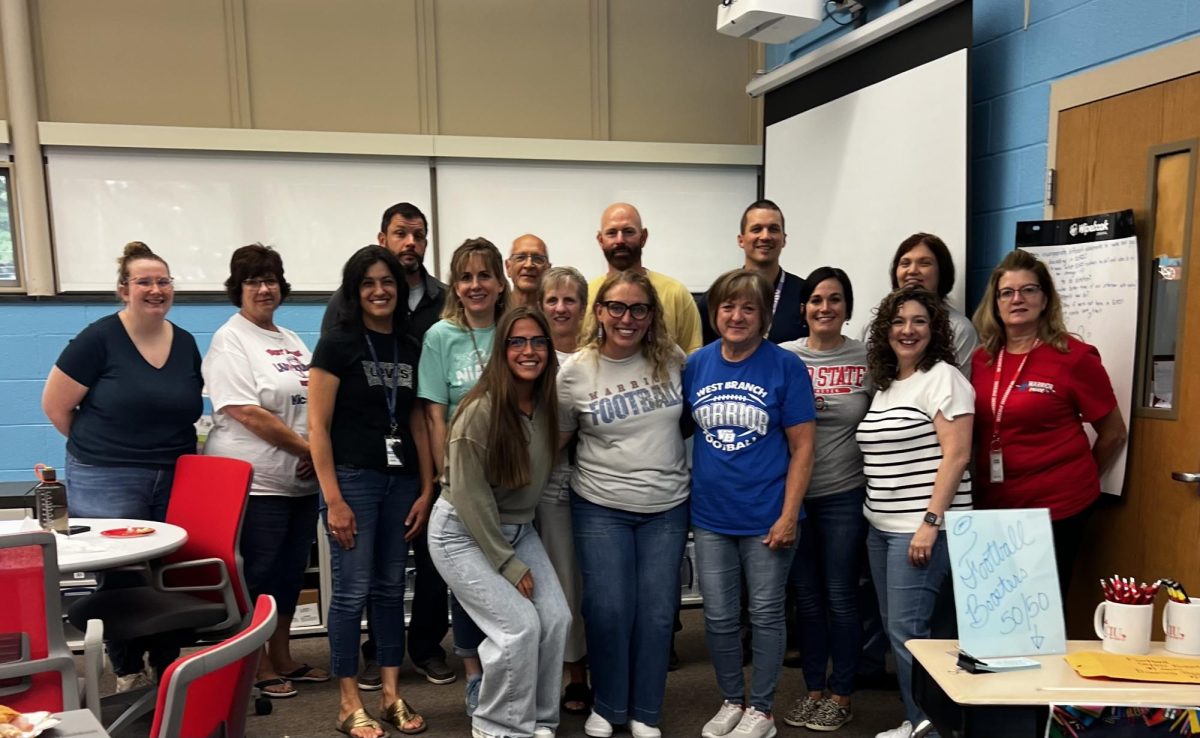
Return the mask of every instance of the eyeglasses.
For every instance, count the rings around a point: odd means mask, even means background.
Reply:
[[[1000,301],[1011,301],[1019,291],[1022,298],[1027,300],[1032,298],[1043,291],[1040,285],[1029,284],[1016,289],[1010,288],[1004,288],[997,291],[997,296]]]
[[[514,336],[506,339],[506,344],[509,349],[515,349],[519,351],[524,351],[530,344],[537,351],[544,351],[548,349],[550,344],[550,339],[544,336],[524,337],[526,336]]]
[[[148,289],[155,287],[164,290],[173,288],[174,278],[167,278],[146,278],[128,279],[124,281],[126,285],[135,285],[141,288]]]
[[[604,301],[597,303],[604,307],[611,316],[615,318],[621,318],[628,311],[634,319],[639,320],[646,318],[651,312],[652,306],[645,303],[640,303],[628,304],[617,301]]]
[[[265,278],[251,278],[243,280],[242,284],[247,287],[257,290],[264,286],[270,289],[274,289],[278,288],[280,283],[276,277],[267,277]]]
[[[549,263],[547,257],[540,254],[523,253],[521,254],[514,254],[509,257],[511,261],[519,264],[523,264],[529,262],[537,266],[543,266]]]

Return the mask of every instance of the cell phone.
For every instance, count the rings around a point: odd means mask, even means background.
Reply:
[[[84,525],[70,525],[67,532],[68,535],[72,535],[87,532],[91,530],[90,526]]]

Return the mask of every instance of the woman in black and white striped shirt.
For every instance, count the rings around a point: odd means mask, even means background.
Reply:
[[[867,491],[864,513],[869,523],[868,553],[884,626],[894,651],[906,718],[899,728],[881,733],[876,738],[906,737],[923,716],[914,701],[911,688],[911,655],[903,645],[911,638],[928,638],[936,600],[949,575],[949,558],[943,524],[945,511],[971,509],[970,459],[975,390],[955,367],[952,333],[945,308],[936,295],[922,288],[909,287],[893,292],[882,301],[869,329],[868,367],[878,391],[855,436],[863,452]]]

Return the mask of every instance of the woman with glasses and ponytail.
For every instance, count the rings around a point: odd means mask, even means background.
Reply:
[[[47,378],[42,400],[43,410],[55,428],[67,438],[66,470],[70,517],[119,518],[164,521],[177,457],[196,452],[195,423],[202,411],[201,359],[194,337],[165,318],[173,305],[174,287],[168,264],[143,242],[129,242],[119,260],[117,292],[125,307],[89,325],[65,347]],[[120,692],[151,684],[141,649],[110,641],[108,647]],[[150,647],[150,668],[159,673],[178,655],[178,648]]]
[[[563,444],[578,435],[576,463],[571,479],[572,524],[583,585],[583,612],[594,693],[593,709],[583,728],[587,736],[612,736],[613,724],[628,724],[634,738],[658,738],[674,618],[680,595],[679,573],[689,525],[689,481],[681,423],[684,419],[681,378],[684,355],[665,328],[662,307],[654,287],[643,273],[632,270],[614,273],[602,281],[584,330],[586,344],[565,363],[559,376],[559,410]]]

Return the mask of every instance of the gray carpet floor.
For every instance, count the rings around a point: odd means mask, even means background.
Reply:
[[[720,706],[721,700],[706,649],[701,611],[695,609],[682,612],[684,627],[676,642],[682,668],[669,674],[662,727],[664,736],[698,736],[703,725]],[[334,726],[339,696],[334,682],[315,684],[298,684],[299,697],[273,701],[272,715],[248,717],[247,735],[251,738],[338,736]],[[463,690],[460,665],[452,655],[449,664],[459,670],[460,679],[452,685],[432,686],[405,664],[401,674],[401,695],[419,709],[429,727],[423,736],[470,736],[470,722],[463,709]],[[863,690],[853,695],[853,720],[832,735],[848,738],[872,738],[878,732],[896,727],[904,717],[897,690]],[[784,668],[777,693],[776,707],[778,732],[782,738],[823,735],[814,731],[787,726],[782,719],[794,700],[805,694],[801,670]],[[328,644],[325,638],[306,638],[293,641],[293,655],[300,661],[323,667],[328,666]],[[584,717],[564,714],[558,736],[566,738],[582,737]],[[123,734],[131,738],[148,737],[151,723],[148,717]],[[366,693],[363,700],[371,712],[377,705],[377,693]],[[112,691],[113,680],[110,674],[102,683],[102,689]],[[629,736],[628,731],[619,727],[614,736]],[[105,712],[105,723],[116,717]]]

